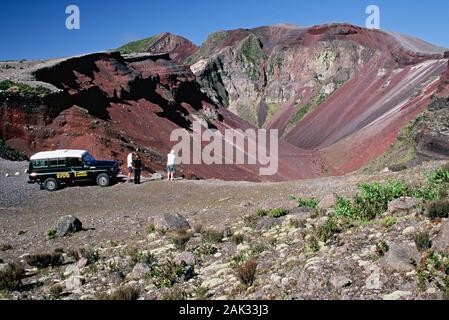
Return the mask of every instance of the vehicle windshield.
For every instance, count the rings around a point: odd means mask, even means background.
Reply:
[[[94,157],[88,153],[87,153],[82,157],[84,161],[87,165],[92,165],[96,161]]]

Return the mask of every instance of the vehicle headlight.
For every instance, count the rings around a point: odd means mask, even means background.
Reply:
[[[32,177],[36,177],[37,175],[37,173],[31,173],[30,176]]]

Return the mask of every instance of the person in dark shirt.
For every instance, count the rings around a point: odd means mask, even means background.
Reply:
[[[139,155],[136,155],[132,163],[134,174],[134,183],[136,184],[140,184],[142,167],[142,161]]]

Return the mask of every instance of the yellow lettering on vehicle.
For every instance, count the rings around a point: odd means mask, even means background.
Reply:
[[[70,178],[70,174],[68,173],[58,173],[57,176],[58,179],[63,179]]]
[[[83,171],[81,172],[75,172],[75,177],[87,177],[87,172]]]

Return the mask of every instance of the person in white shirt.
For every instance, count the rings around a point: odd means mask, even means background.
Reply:
[[[169,181],[173,181],[174,179],[175,167],[175,163],[176,159],[175,152],[174,150],[171,150],[170,154],[167,155],[167,180]]]
[[[127,165],[128,177],[127,182],[130,183],[132,178],[133,171],[133,167],[132,162],[133,164],[134,153],[132,152],[133,153],[129,153],[127,157]]]

